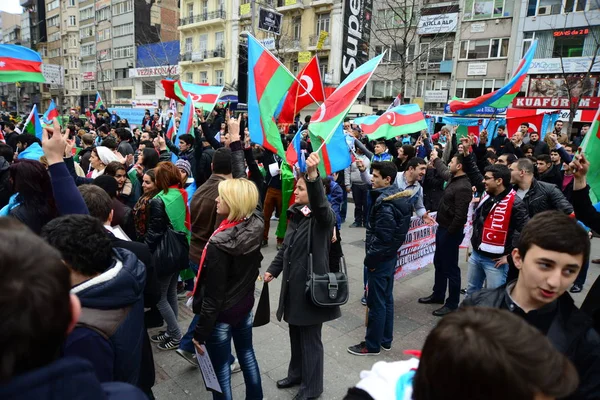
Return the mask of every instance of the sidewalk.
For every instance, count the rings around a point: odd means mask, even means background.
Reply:
[[[350,300],[342,309],[342,317],[323,326],[323,337],[325,356],[325,390],[320,399],[343,399],[348,388],[358,383],[360,370],[370,369],[376,361],[395,361],[408,358],[402,350],[421,349],[427,335],[439,319],[430,313],[439,306],[417,304],[417,298],[429,295],[433,284],[433,265],[429,266],[396,282],[394,289],[395,310],[394,339],[392,350],[373,357],[360,357],[349,354],[345,348],[364,340],[365,330],[366,308],[361,305],[362,289],[365,228],[347,228],[352,222],[354,204],[348,203],[348,218],[341,231],[342,243],[350,280]],[[270,285],[271,324],[253,330],[253,342],[262,377],[262,382],[265,399],[291,399],[298,389],[277,390],[275,382],[286,376],[290,354],[287,324],[275,318],[281,282],[275,279]],[[205,390],[199,370],[193,367],[173,351],[158,351],[154,345],[157,381],[153,391],[157,399],[212,399],[212,395]],[[586,284],[582,293],[573,295],[578,305],[584,299],[588,289],[598,276],[600,269],[599,265],[591,264]],[[234,399],[245,399],[245,389],[242,373],[232,375],[232,387]],[[275,241],[271,240],[269,247],[263,249],[264,258],[261,270],[262,275],[276,254]],[[186,331],[193,313],[180,301],[179,321],[182,329]],[[467,268],[465,250],[460,255],[463,283],[465,288]],[[599,240],[592,240],[592,258],[598,258],[600,254]],[[271,224],[271,239],[275,235],[276,224]],[[262,280],[257,283],[257,295],[263,285]]]

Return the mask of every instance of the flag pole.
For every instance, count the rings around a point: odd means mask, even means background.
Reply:
[[[265,48],[263,44],[254,37],[251,33],[247,32],[242,32],[242,34],[245,34],[252,37],[263,49],[273,55],[274,58],[279,64],[281,66],[285,69],[285,71],[289,73],[294,79],[300,85],[316,104],[320,107],[321,105],[312,95],[303,84],[299,79],[292,74],[289,70],[279,59],[279,58],[274,56],[269,50]]]

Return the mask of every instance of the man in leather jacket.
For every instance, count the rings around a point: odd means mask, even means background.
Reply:
[[[505,309],[522,317],[546,335],[553,345],[573,362],[580,376],[580,384],[577,391],[567,399],[598,399],[600,395],[600,335],[594,330],[592,319],[576,307],[573,300],[566,291],[575,280],[579,271],[589,258],[590,244],[587,234],[573,219],[558,211],[548,211],[535,215],[523,230],[517,248],[512,251],[512,256],[519,273],[517,280],[495,289],[477,292],[462,303],[462,307],[472,306],[491,307]]]

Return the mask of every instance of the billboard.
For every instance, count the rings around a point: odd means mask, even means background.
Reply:
[[[343,24],[342,45],[342,60],[340,82],[342,81],[358,67],[368,60],[370,36],[372,19],[373,0],[344,0]]]
[[[259,20],[258,29],[278,35],[280,35],[283,15],[274,11],[265,8],[259,7]]]

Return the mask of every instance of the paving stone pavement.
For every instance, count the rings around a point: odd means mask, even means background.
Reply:
[[[346,347],[364,341],[366,310],[360,303],[362,291],[365,228],[350,228],[354,209],[353,204],[348,203],[348,219],[341,229],[342,243],[350,281],[350,299],[342,309],[342,316],[338,319],[325,324],[322,333],[325,356],[324,391],[320,399],[343,399],[348,388],[358,383],[360,371],[368,369],[377,361],[395,361],[408,358],[402,351],[412,349],[421,349],[426,337],[439,319],[430,313],[439,306],[417,304],[417,298],[429,295],[433,284],[434,269],[430,265],[396,282],[394,289],[395,317],[394,326],[394,339],[392,350],[388,352],[382,351],[379,356],[360,357],[349,354]],[[277,321],[275,316],[280,292],[280,281],[274,280],[270,285],[271,323],[253,330],[253,343],[261,374],[264,399],[292,399],[297,389],[280,390],[276,388],[276,381],[286,376],[290,355],[287,323]],[[156,398],[161,400],[184,399],[211,399],[212,395],[205,390],[199,370],[193,367],[173,351],[159,351],[153,345],[156,369],[156,383],[153,389]],[[275,239],[276,223],[271,223],[270,245],[263,250],[264,259],[261,270],[262,275],[276,254]],[[589,288],[599,275],[600,266],[591,263],[586,284],[582,293],[573,295],[578,305],[582,302]],[[234,399],[245,399],[245,388],[242,373],[232,375],[232,389]],[[179,311],[180,328],[185,332],[193,315],[181,300]],[[465,288],[467,267],[465,250],[461,250],[459,261]],[[592,258],[600,258],[600,240],[592,239]],[[257,284],[257,293],[263,284],[261,280]],[[159,330],[152,329],[151,335]]]

